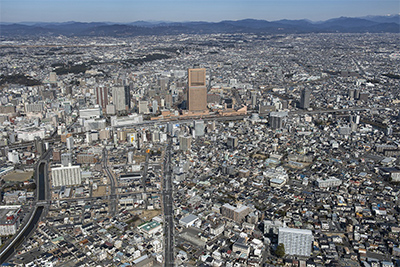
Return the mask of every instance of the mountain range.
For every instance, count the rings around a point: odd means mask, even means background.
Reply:
[[[19,23],[0,23],[0,36],[5,37],[30,36],[57,36],[61,35],[70,36],[100,36],[123,37],[132,36],[155,35],[191,34],[234,33],[274,34],[283,33],[379,33],[400,33],[400,16],[398,15],[378,16],[368,16],[357,18],[343,17],[331,19],[324,21],[313,22],[309,20],[285,20],[272,21],[249,19],[239,20],[235,21],[231,20],[227,20],[219,22],[155,22],[139,21],[128,23],[94,22],[86,23],[73,21],[69,22],[56,23],[40,22],[35,23],[31,22]]]

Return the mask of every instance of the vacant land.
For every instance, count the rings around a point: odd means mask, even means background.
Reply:
[[[142,155],[134,155],[133,159],[136,163],[137,164],[141,164],[139,163],[145,162],[146,156]]]
[[[30,172],[12,172],[4,176],[3,179],[4,181],[21,182],[31,179],[31,176],[32,178],[34,172],[32,171],[28,171]]]
[[[98,188],[97,190],[93,190],[92,192],[92,196],[94,197],[98,197],[105,196],[106,194],[106,188],[109,187],[105,185],[101,185],[99,186],[98,184]]]

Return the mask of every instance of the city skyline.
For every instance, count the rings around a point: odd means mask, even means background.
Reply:
[[[228,1],[224,0],[210,1],[185,1],[181,0],[165,1],[156,0],[146,1],[128,1],[124,0],[110,1],[106,0],[100,1],[87,0],[83,1],[71,1],[61,0],[57,1],[39,0],[30,1],[22,0],[13,1],[5,0],[0,3],[0,14],[1,22],[17,23],[22,22],[64,22],[69,21],[92,22],[115,22],[124,23],[138,21],[172,21],[176,22],[191,21],[204,21],[215,22],[225,20],[258,19],[266,20],[295,19],[307,19],[313,21],[324,20],[342,16],[349,17],[361,17],[371,15],[379,15],[400,14],[400,8],[398,1],[386,0],[370,0],[366,1],[352,0],[348,1],[336,0],[323,1],[309,0],[291,0],[277,1],[273,0],[263,1],[246,1],[240,0]]]

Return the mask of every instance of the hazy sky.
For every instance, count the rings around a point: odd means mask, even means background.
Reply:
[[[271,20],[288,19],[309,19],[315,21],[328,19],[342,16],[355,17],[369,15],[377,15],[396,14],[400,13],[400,0],[395,0],[0,0],[0,22],[33,22],[37,21],[50,22],[78,21],[85,22],[101,21],[118,22],[131,22],[140,20],[167,21],[208,21],[237,20],[247,18]]]

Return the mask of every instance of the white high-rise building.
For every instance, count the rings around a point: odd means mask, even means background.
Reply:
[[[72,150],[74,147],[74,140],[72,136],[71,136],[67,138],[66,139],[66,145],[68,150]]]
[[[312,230],[301,229],[289,228],[280,227],[278,234],[278,244],[283,243],[285,249],[285,253],[289,255],[307,256],[311,256],[311,251],[313,239]]]
[[[125,110],[125,106],[124,91],[124,87],[114,87],[112,90],[113,103],[115,106],[117,111]]]
[[[204,121],[194,121],[195,134],[195,138],[196,137],[204,136],[205,134],[205,128]]]
[[[19,156],[18,152],[14,150],[15,151],[9,152],[8,153],[8,160],[13,163],[16,164],[20,163],[19,162]]]
[[[192,137],[190,136],[179,136],[179,149],[185,151],[187,151],[191,149],[191,147]]]
[[[69,167],[64,167],[52,168],[51,175],[52,173],[52,182],[53,186],[57,187],[59,186],[80,185],[82,181],[81,169],[80,166],[67,166]]]

